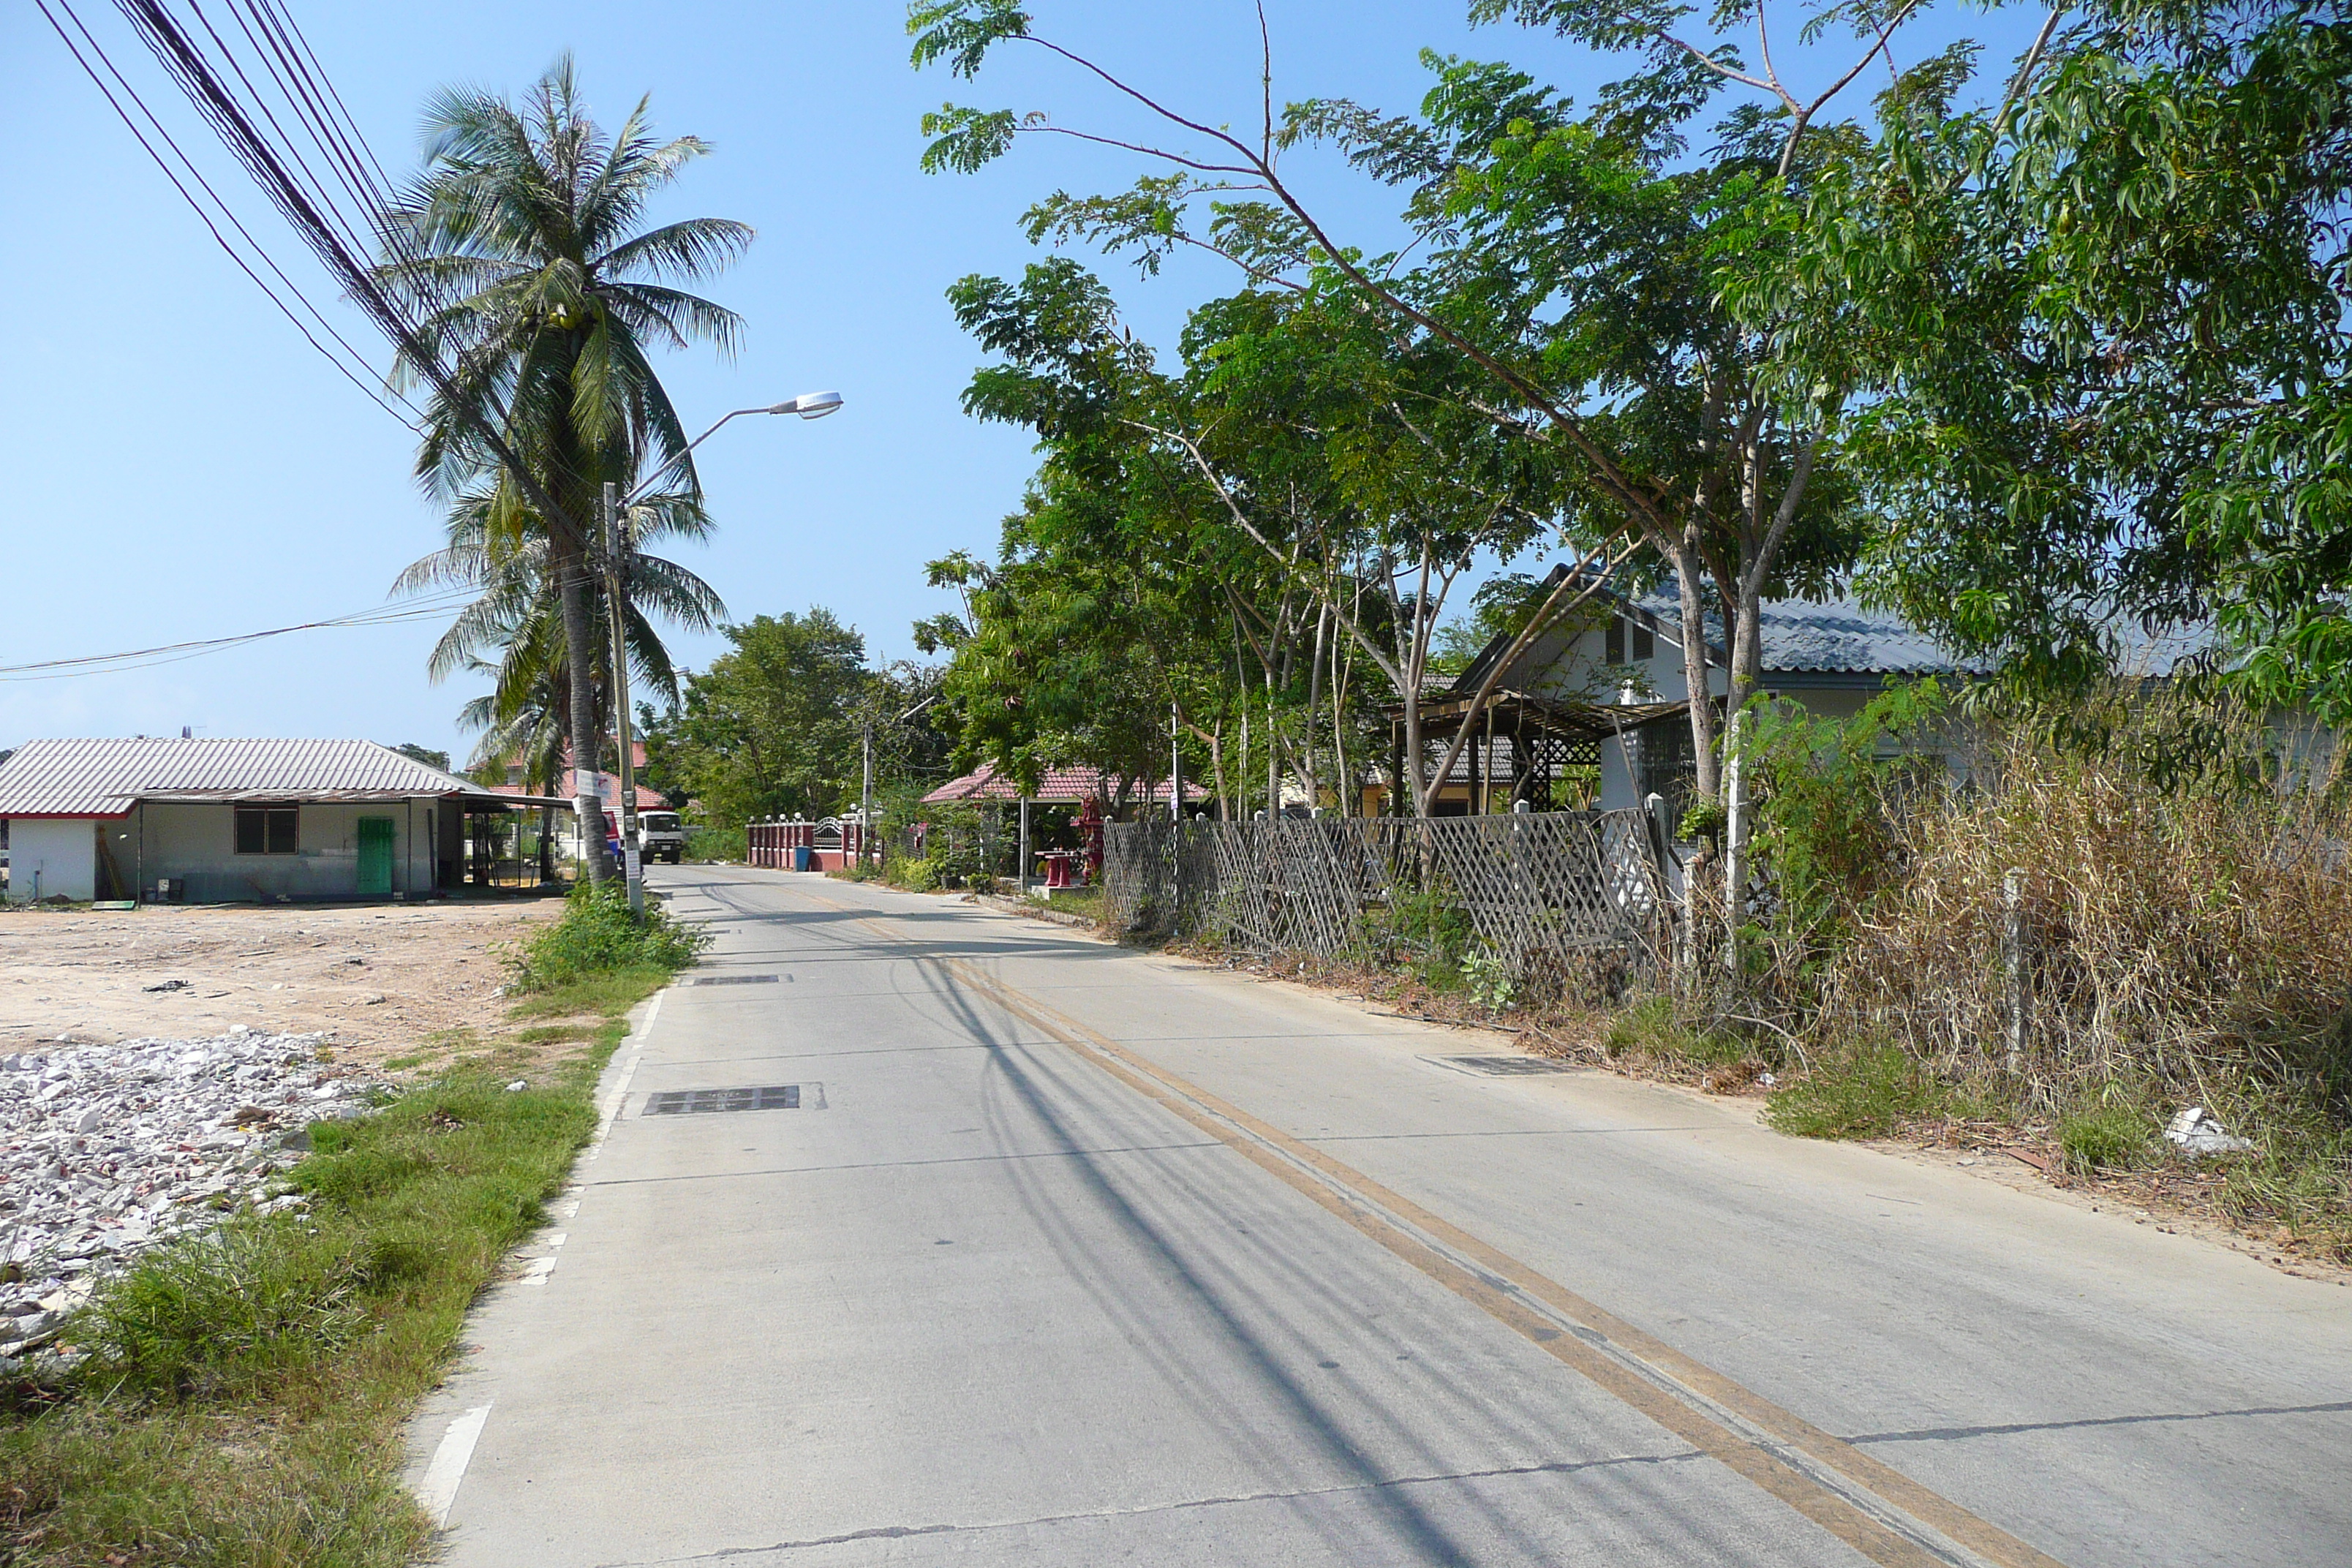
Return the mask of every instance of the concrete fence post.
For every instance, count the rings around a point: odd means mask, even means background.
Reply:
[[[2025,900],[2026,873],[2022,868],[2012,868],[2004,875],[2003,894],[2006,917],[2004,941],[2008,1008],[2005,1068],[2011,1077],[2021,1077],[2024,1072],[2030,1036],[2032,999],[2029,954],[2030,935]]]

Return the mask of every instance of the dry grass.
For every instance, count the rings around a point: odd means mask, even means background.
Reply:
[[[2260,1147],[2221,1166],[2217,1203],[2242,1226],[2284,1229],[2339,1256],[2352,1251],[2352,820],[2336,767],[2279,767],[2277,739],[2230,715],[2163,702],[2118,710],[2096,750],[2061,747],[2021,731],[2005,735],[1992,751],[1991,787],[1911,805],[1893,817],[1902,875],[1850,917],[1847,935],[1824,965],[1811,1037],[1850,1051],[1894,1047],[1925,1078],[2002,1105],[2016,1121],[2041,1124],[2077,1173],[2123,1173],[2163,1163],[2162,1121],[2184,1106],[2204,1104]],[[2003,1058],[2010,1018],[2004,881],[2013,868],[2024,871],[2032,1021],[2021,1074],[2011,1075]]]

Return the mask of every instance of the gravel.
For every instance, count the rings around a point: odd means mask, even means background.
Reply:
[[[127,1268],[142,1253],[176,1237],[212,1227],[242,1208],[275,1213],[301,1205],[299,1195],[269,1193],[268,1184],[300,1158],[311,1122],[367,1115],[378,1088],[322,1061],[324,1034],[264,1034],[238,1025],[225,1035],[201,1039],[138,1038],[110,1045],[55,1046],[39,1052],[0,1055],[0,1373],[51,1340],[99,1282]]]

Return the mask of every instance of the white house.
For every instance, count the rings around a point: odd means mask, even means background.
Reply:
[[[114,898],[198,902],[276,901],[415,897],[456,886],[463,877],[465,816],[552,804],[499,795],[365,740],[136,739],[31,740],[0,763],[0,817],[8,824],[11,900]]]

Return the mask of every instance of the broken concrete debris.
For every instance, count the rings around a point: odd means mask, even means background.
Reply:
[[[268,1214],[299,1206],[302,1197],[267,1190],[308,1148],[310,1123],[368,1115],[377,1089],[319,1060],[324,1034],[266,1034],[239,1024],[224,1036],[199,1039],[145,1038],[0,1055],[0,1373],[56,1338],[69,1314],[102,1279],[124,1270],[142,1253],[173,1237],[209,1228],[244,1206]]]

